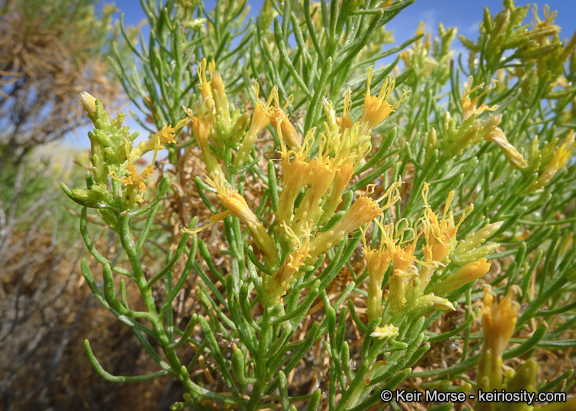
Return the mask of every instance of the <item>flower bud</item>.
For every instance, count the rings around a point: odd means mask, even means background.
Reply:
[[[205,57],[202,62],[198,63],[197,72],[199,79],[199,86],[203,98],[203,102],[211,111],[214,106],[214,100],[211,87],[212,76],[215,70],[215,62],[211,61],[208,65]],[[210,74],[211,81],[207,80],[206,71],[207,65]]]
[[[456,249],[456,253],[463,253],[469,251],[478,246],[482,244],[499,230],[503,223],[503,220],[495,223],[489,224],[479,230],[468,235],[465,239],[460,241]]]
[[[63,183],[61,183],[61,187],[67,196],[75,202],[85,207],[97,208],[101,205],[112,201],[112,198],[105,186],[96,184],[92,185],[90,189],[75,189],[71,190]]]
[[[210,176],[216,175],[223,176],[223,173],[221,167],[212,150],[209,143],[209,138],[211,126],[209,118],[206,116],[197,116],[191,115],[190,119],[194,135],[201,149],[201,157]]]
[[[490,141],[496,143],[510,161],[514,167],[521,170],[527,167],[527,162],[523,157],[513,145],[509,143],[503,131],[498,127],[496,127],[489,136],[485,138],[486,141]]]
[[[490,265],[484,257],[474,262],[468,264],[461,268],[455,273],[444,280],[431,286],[430,291],[439,296],[446,296],[451,292],[469,283],[477,280],[485,275],[490,270]]]
[[[257,82],[255,82],[254,87],[255,96],[257,101],[253,111],[249,129],[240,146],[235,157],[234,162],[235,168],[238,169],[245,163],[248,156],[255,144],[259,133],[267,127],[270,121],[269,111],[271,100],[265,103],[259,99],[259,87]]]
[[[489,224],[479,230],[468,235],[465,239],[461,240],[451,256],[452,261],[459,265],[463,265],[479,259],[487,255],[495,249],[499,247],[499,244],[493,243],[483,245],[487,239],[494,235],[499,230],[503,223],[503,221]]]
[[[369,275],[369,280],[367,302],[367,313],[369,322],[381,317],[383,312],[382,303],[382,284],[385,274],[388,269],[391,262],[391,256],[387,249],[382,248],[378,249],[374,249],[367,247],[365,237],[364,238],[364,252]]]
[[[430,308],[430,307],[442,310],[449,310],[454,311],[455,309],[454,305],[449,301],[445,298],[437,296],[433,293],[422,296],[418,299],[414,309]]]
[[[437,148],[438,144],[437,143],[437,133],[435,129],[436,128],[432,128],[428,135],[426,142],[425,151],[425,161],[428,162],[431,157],[433,153]]]
[[[96,98],[87,92],[85,91],[84,91],[80,93],[80,99],[82,104],[88,115],[91,119],[93,119],[96,112]]]
[[[231,122],[228,99],[225,91],[225,87],[221,76],[219,72],[215,71],[212,76],[211,84],[211,88],[212,94],[214,101],[219,122],[225,127],[231,127],[230,121]]]
[[[470,251],[462,254],[454,254],[451,256],[452,262],[458,265],[464,265],[477,260],[488,255],[498,248],[501,245],[497,243],[490,243],[477,247]]]
[[[406,279],[402,277],[396,273],[391,276],[390,282],[389,291],[389,297],[390,307],[393,311],[397,312],[405,308],[406,298]]]
[[[374,338],[378,338],[380,340],[387,338],[392,338],[396,337],[399,333],[399,328],[393,325],[388,324],[381,327],[376,327],[376,329],[369,335]]]

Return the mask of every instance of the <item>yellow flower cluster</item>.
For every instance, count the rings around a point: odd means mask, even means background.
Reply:
[[[395,87],[395,80],[388,78],[385,80],[378,95],[371,95],[370,85],[373,74],[373,69],[371,66],[368,74],[367,87],[367,91],[362,113],[361,122],[361,126],[362,134],[366,134],[384,121],[407,97],[408,92],[406,90],[397,102],[393,107],[388,101],[392,92]]]
[[[203,100],[194,110],[186,109],[209,176],[208,183],[217,190],[218,196],[226,211],[211,218],[210,225],[230,215],[239,218],[248,228],[257,248],[262,252],[265,263],[275,274],[262,283],[266,292],[266,303],[272,305],[278,302],[294,280],[300,275],[299,270],[302,265],[311,263],[321,254],[340,242],[346,236],[379,216],[399,199],[400,182],[393,183],[378,200],[370,198],[373,187],[351,204],[349,209],[335,220],[330,229],[321,232],[319,228],[335,216],[342,202],[344,192],[362,159],[371,149],[371,131],[387,118],[406,97],[406,91],[394,106],[388,102],[394,87],[394,81],[389,79],[385,81],[378,95],[370,95],[370,84],[374,70],[369,71],[365,101],[361,118],[354,122],[350,116],[351,92],[347,93],[344,100],[344,111],[338,118],[331,102],[325,99],[324,104],[327,119],[319,130],[314,128],[303,138],[284,111],[291,103],[291,98],[281,107],[277,87],[273,88],[266,102],[260,100],[257,82],[254,89],[257,99],[248,128],[248,114],[240,115],[237,110],[230,112],[224,86],[214,64],[204,61],[199,65],[200,88]],[[233,170],[228,162],[226,172],[236,172],[245,164],[260,132],[270,124],[277,132],[280,143],[282,182],[275,219],[276,233],[269,232],[250,209],[244,199],[227,180],[219,160],[224,160],[222,147],[234,151]],[[278,253],[273,237],[278,239],[282,253]],[[287,256],[283,261],[278,261],[279,255]],[[205,73],[208,66],[210,80]],[[387,199],[384,205],[379,205],[383,199]]]
[[[116,171],[110,171],[110,176],[114,179],[123,183],[126,187],[125,197],[127,202],[133,204],[135,202],[142,202],[146,186],[144,179],[154,173],[154,165],[158,152],[163,149],[165,144],[169,144],[175,142],[175,132],[188,124],[188,120],[183,118],[174,128],[168,125],[164,125],[162,129],[148,140],[140,143],[137,147],[133,148],[130,141],[125,140],[126,160],[124,167],[128,174],[121,178],[117,175]],[[154,155],[150,164],[139,175],[136,169],[135,163],[141,159],[143,155],[153,150]]]
[[[154,172],[154,165],[158,153],[164,146],[175,142],[176,131],[188,125],[188,119],[183,119],[174,127],[165,124],[161,130],[146,141],[140,143],[134,148],[131,141],[137,136],[123,137],[125,129],[121,129],[123,114],[119,114],[118,119],[109,122],[106,112],[102,113],[101,122],[97,118],[97,107],[96,98],[86,92],[81,92],[80,97],[81,103],[96,127],[93,133],[96,137],[96,143],[92,145],[93,156],[92,160],[94,169],[98,172],[96,162],[106,165],[104,173],[98,173],[98,177],[106,182],[109,176],[125,185],[126,189],[122,195],[124,199],[126,207],[131,208],[137,203],[142,202],[146,186],[145,179]],[[137,170],[136,164],[147,152],[155,152],[152,161],[140,174]]]
[[[342,196],[358,164],[371,148],[370,136],[361,133],[361,120],[352,124],[347,108],[340,119],[336,117],[331,102],[325,100],[327,120],[319,137],[317,157],[310,159],[310,151],[314,144],[316,129],[311,130],[298,148],[289,149],[281,140],[281,153],[282,187],[276,219],[282,230],[276,233],[285,247],[300,256],[305,255],[299,261],[312,261],[361,226],[382,215],[383,211],[390,207],[398,201],[401,182],[393,183],[380,198],[375,200],[370,197],[373,187],[355,201],[342,217],[331,229],[321,232],[311,233],[334,216],[342,200]],[[270,283],[268,289],[270,294],[276,296],[282,295],[287,289],[290,282],[297,278],[297,273],[291,272],[292,277],[287,281],[286,269],[282,268]],[[294,203],[303,189],[305,193],[297,207]],[[382,206],[378,205],[386,197],[386,203]],[[275,280],[277,275],[283,280]],[[304,251],[301,244],[306,244]],[[381,106],[386,111],[386,106]]]
[[[267,282],[266,286],[267,292],[265,296],[265,303],[271,305],[276,304],[281,298],[285,291],[289,289],[291,282],[298,277],[298,271],[303,266],[310,255],[310,233],[308,225],[302,239],[295,234],[290,227],[285,224],[282,227],[286,232],[296,243],[296,248],[288,257],[272,278]]]
[[[412,264],[416,261],[413,255],[417,239],[413,229],[405,227],[406,220],[401,220],[397,223],[384,226],[381,221],[375,220],[382,234],[379,247],[375,248],[368,247],[364,235],[364,250],[369,276],[369,281],[367,303],[367,311],[369,322],[382,316],[382,282],[390,263],[394,264],[390,284],[390,300],[392,308],[396,310],[402,307],[405,302],[406,280],[418,274],[417,268]],[[411,239],[405,240],[403,235],[409,231],[412,235]]]
[[[547,161],[547,159],[539,153],[532,154],[535,150],[531,150],[529,162],[529,167],[532,168],[537,163],[541,163],[536,167],[539,174],[537,180],[531,185],[530,190],[532,191],[541,188],[550,182],[554,176],[566,163],[570,156],[575,147],[576,149],[575,133],[573,129],[570,132],[559,146],[555,146],[553,157]],[[536,147],[537,147],[537,138],[534,139]]]
[[[443,217],[440,219],[437,213],[433,212],[428,204],[429,185],[425,182],[422,193],[425,206],[424,217],[422,221],[426,243],[423,249],[426,262],[434,262],[440,265],[445,262],[449,253],[455,246],[455,237],[458,229],[464,220],[473,210],[473,205],[468,206],[463,212],[457,225],[454,224],[454,219],[451,211],[449,211],[455,192],[451,191],[448,195],[444,209]]]
[[[538,190],[548,184],[559,170],[564,166],[570,157],[572,152],[576,146],[574,130],[571,130],[560,145],[557,145],[557,138],[550,142],[540,149],[538,146],[538,139],[535,135],[531,143],[528,155],[528,160],[525,160],[523,156],[507,139],[505,134],[500,128],[496,128],[490,135],[486,137],[486,141],[491,141],[497,144],[515,168],[526,174],[537,172],[538,176],[535,182],[530,186],[529,190],[532,191]]]
[[[484,87],[483,83],[472,88],[473,80],[471,76],[465,86],[465,93],[461,100],[461,104],[463,113],[463,122],[458,127],[447,111],[444,120],[444,138],[443,142],[445,150],[449,152],[453,155],[458,155],[462,154],[464,150],[488,138],[501,122],[502,118],[501,114],[495,116],[491,115],[485,121],[477,118],[486,111],[493,111],[497,109],[497,106],[489,107],[484,104],[478,105],[478,99],[493,88],[493,85],[472,100],[471,95]]]
[[[453,216],[449,209],[454,195],[453,191],[449,193],[442,217],[432,211],[428,203],[429,186],[425,183],[422,192],[425,205],[424,215],[415,225],[421,224],[422,230],[411,228],[406,220],[402,219],[394,224],[383,225],[382,221],[376,220],[377,226],[381,234],[379,247],[369,247],[364,237],[364,250],[369,276],[367,311],[369,321],[381,318],[383,313],[382,302],[382,281],[391,263],[393,268],[390,280],[389,298],[391,311],[396,313],[406,310],[418,310],[423,308],[432,307],[443,310],[454,310],[454,305],[444,297],[452,291],[480,278],[488,272],[490,265],[485,258],[480,258],[462,267],[455,273],[427,288],[434,271],[449,262],[449,258],[456,248],[456,235],[459,227],[473,208],[472,204],[464,210],[459,222],[455,225]],[[494,227],[500,227],[500,222],[480,231],[480,234],[465,239],[461,253],[469,252],[484,242],[488,236],[494,233]],[[418,240],[422,234],[425,240],[422,248],[425,261],[419,261],[414,256]]]

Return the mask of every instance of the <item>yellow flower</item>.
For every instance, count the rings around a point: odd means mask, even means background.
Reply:
[[[472,88],[472,80],[471,76],[465,86],[465,94],[461,101],[463,113],[463,122],[457,127],[449,112],[446,112],[444,118],[444,133],[443,144],[446,150],[453,155],[460,155],[466,149],[475,144],[477,144],[488,137],[501,122],[502,118],[502,113],[495,116],[491,115],[485,120],[478,120],[477,117],[485,111],[494,111],[498,106],[489,107],[484,104],[477,106],[479,98],[495,87],[491,86],[478,96],[471,101],[470,95],[477,90],[482,88],[483,84]]]
[[[482,325],[484,336],[483,344],[485,350],[491,350],[494,355],[501,357],[505,349],[508,342],[513,335],[519,312],[519,304],[512,300],[510,296],[506,296],[499,301],[494,301],[494,297],[490,292],[486,292],[483,299],[484,311],[482,317]]]
[[[271,305],[279,303],[282,297],[295,279],[299,277],[298,271],[309,256],[310,236],[310,226],[307,226],[304,233],[304,241],[299,238],[289,226],[284,223],[282,226],[297,246],[296,250],[292,252],[284,262],[278,271],[274,275],[266,287],[265,303]]]
[[[440,264],[444,262],[455,242],[455,237],[459,227],[467,216],[473,211],[473,204],[465,209],[457,225],[454,225],[454,220],[451,212],[448,212],[454,196],[455,192],[451,191],[448,196],[442,217],[439,221],[439,215],[433,212],[427,201],[429,190],[429,185],[425,182],[422,191],[422,196],[424,200],[425,206],[424,216],[422,220],[424,234],[426,242],[423,248],[424,256],[426,262],[435,262]],[[426,280],[423,283],[424,288],[428,281]]]
[[[352,91],[348,87],[344,100],[344,107],[342,117],[337,118],[337,122],[340,127],[340,133],[343,134],[346,129],[350,129],[353,123],[349,113],[350,113],[352,103],[351,98]]]
[[[259,87],[257,82],[254,83],[254,88],[256,99],[256,105],[253,112],[250,127],[236,155],[234,160],[236,168],[241,167],[245,162],[248,155],[251,151],[255,144],[258,134],[266,128],[270,122],[269,112],[272,97],[270,97],[267,103],[265,103],[259,99]]]
[[[404,219],[400,219],[396,224],[390,224],[383,226],[379,224],[382,234],[379,252],[387,254],[393,266],[393,272],[390,281],[390,290],[389,299],[392,310],[398,310],[403,309],[406,302],[406,294],[407,282],[413,277],[417,276],[418,272],[413,263],[417,261],[414,257],[414,253],[418,237],[412,228],[399,228],[408,222]],[[412,238],[405,240],[404,236],[406,232],[412,233]]]
[[[326,114],[327,121],[323,125],[324,131],[328,132],[329,131],[335,133],[339,132],[340,127],[339,126],[335,111],[332,102],[324,97],[323,100],[324,109]]]
[[[526,160],[523,157],[513,145],[509,143],[503,131],[498,127],[496,127],[489,136],[485,138],[486,141],[490,141],[496,143],[513,165],[520,170],[526,168],[527,164]]]
[[[278,133],[280,140],[285,142],[290,149],[296,149],[300,147],[302,143],[302,138],[289,120],[284,111],[292,103],[293,96],[290,96],[283,108],[280,107],[278,91],[276,86],[272,89],[271,98],[275,101],[275,106],[269,109],[270,121]]]
[[[217,115],[219,116],[218,120],[224,124],[229,125],[231,120],[230,115],[228,104],[228,100],[227,96],[225,92],[225,87],[221,76],[219,72],[215,71],[212,73],[212,79],[210,83],[212,93],[212,97],[216,108]]]
[[[342,124],[342,120],[335,117],[335,115],[332,104],[328,99],[323,100],[328,122],[328,127],[324,124],[324,131],[320,140],[320,147],[319,158],[329,157],[334,159],[335,168],[348,163],[353,163],[354,169],[367,153],[371,151],[371,138],[370,133],[364,133],[359,122],[353,123],[348,127],[343,128],[338,125]]]
[[[192,124],[192,129],[195,137],[200,147],[204,151],[210,151],[209,146],[209,137],[211,128],[211,124],[210,120],[208,116],[196,115],[193,114],[192,110],[186,109]]]
[[[175,142],[175,132],[189,123],[187,118],[182,120],[173,128],[168,125],[164,125],[162,129],[148,140],[140,143],[136,148],[132,148],[129,140],[125,139],[125,148],[127,161],[126,170],[130,174],[120,179],[114,170],[110,174],[113,179],[124,183],[127,187],[125,194],[126,201],[130,204],[134,204],[134,202],[141,202],[143,198],[143,194],[146,189],[146,185],[144,179],[149,176],[155,171],[154,166],[158,152],[164,148],[163,144],[169,144]],[[145,168],[141,174],[138,173],[134,164],[145,154],[150,151],[154,151],[154,155],[150,165]]]
[[[380,339],[381,340],[385,338],[392,338],[396,337],[399,333],[399,328],[393,325],[388,325],[387,325],[380,327],[376,327],[375,331],[370,334],[371,337]]]
[[[209,116],[198,114],[200,115],[194,115],[191,109],[184,109],[189,116],[190,121],[192,124],[192,129],[195,137],[201,149],[201,158],[205,165],[209,175],[213,176],[217,175],[223,177],[224,175],[220,165],[211,148],[209,142],[209,138],[212,126]]]
[[[321,134],[319,144],[319,152],[315,161],[311,162],[312,168],[311,173],[313,177],[310,182],[311,186],[307,191],[294,217],[294,229],[298,233],[302,224],[309,221],[315,225],[331,216],[341,200],[341,196],[353,174],[354,169],[360,156],[369,150],[370,142],[361,154],[353,151],[356,143],[347,129],[344,135],[334,132],[327,131]],[[325,197],[326,199],[324,206],[320,205]],[[332,187],[331,193],[327,191]]]
[[[268,263],[272,263],[276,259],[277,253],[274,243],[272,239],[267,232],[265,228],[256,215],[251,211],[244,198],[238,193],[230,188],[228,184],[221,175],[217,174],[213,176],[214,180],[208,178],[207,180],[210,185],[216,189],[218,193],[218,197],[224,206],[229,210],[231,214],[237,217],[248,227],[257,247],[264,255],[265,259]]]
[[[532,9],[534,17],[534,21],[532,23],[533,28],[525,35],[534,39],[551,36],[557,34],[561,31],[561,27],[554,24],[556,18],[558,13],[557,11],[550,12],[550,9],[548,5],[545,5],[543,9],[544,13],[544,20],[541,20],[538,15],[538,8],[536,4],[534,4]]]
[[[408,91],[404,91],[403,95],[393,107],[388,101],[395,86],[395,81],[388,78],[383,83],[380,93],[376,96],[371,96],[370,84],[373,74],[373,67],[370,67],[368,75],[367,86],[367,90],[361,119],[363,135],[369,130],[372,130],[385,120],[399,105],[403,101],[407,98]]]
[[[576,147],[575,136],[573,129],[560,146],[557,146],[553,157],[550,162],[546,165],[536,181],[530,186],[530,191],[533,191],[543,187],[550,182],[558,170],[564,166],[571,154],[572,150]]]
[[[403,182],[399,181],[391,185],[385,193],[380,199],[376,200],[371,199],[367,195],[371,194],[372,187],[363,195],[353,203],[342,219],[331,229],[325,232],[320,233],[312,240],[310,248],[310,254],[313,259],[329,249],[342,240],[344,236],[354,231],[363,225],[382,215],[383,211],[389,208],[397,202],[400,197],[398,189]],[[386,197],[388,202],[381,208],[378,203]]]
[[[391,258],[394,269],[394,275],[401,277],[410,277],[417,273],[416,268],[413,264],[416,260],[413,255],[416,247],[416,243],[419,238],[412,228],[400,228],[400,226],[408,223],[404,218],[395,224],[390,224],[383,227],[382,237],[382,241],[390,254],[391,252]],[[404,239],[405,232],[412,232],[412,238]]]
[[[423,44],[424,44],[426,50],[429,50],[431,45],[430,34],[431,33],[428,33],[423,42],[423,38],[418,39],[415,44],[414,46],[419,46]],[[426,24],[421,20],[418,25],[417,30],[415,33],[416,35],[425,34],[426,34]]]
[[[205,58],[198,65],[197,72],[199,79],[200,83],[199,87],[202,95],[204,104],[211,110],[213,109],[214,105],[214,100],[212,92],[211,83],[215,69],[215,62],[211,61],[208,66],[209,71],[211,80],[208,82],[206,75],[207,62]]]
[[[351,128],[354,123],[350,117],[350,113],[352,102],[351,98],[352,92],[350,88],[348,88],[344,98],[343,113],[341,117],[337,117],[334,110],[332,102],[323,97],[323,101],[327,118],[327,123],[330,131],[335,132],[339,132],[340,134],[344,134],[346,130]]]
[[[151,164],[154,164],[158,151],[164,149],[164,144],[175,143],[175,132],[188,124],[188,118],[185,118],[180,120],[174,128],[169,125],[164,124],[163,128],[148,140],[140,143],[137,147],[130,150],[127,142],[127,155],[129,162],[134,163],[141,158],[146,152],[154,151],[154,158]]]
[[[508,342],[513,335],[519,311],[519,304],[511,300],[510,296],[503,297],[499,302],[495,302],[493,297],[488,290],[484,296],[483,302],[484,308],[484,312],[482,316],[483,340],[483,345],[481,354],[478,363],[479,367],[477,381],[478,388],[486,391],[496,389],[501,389],[503,386],[502,382],[503,378],[502,369],[502,356]]]
[[[363,248],[369,275],[369,280],[367,302],[367,313],[369,322],[381,317],[383,311],[382,304],[382,283],[386,272],[392,260],[391,254],[388,250],[383,248],[384,242],[381,242],[380,247],[375,249],[368,247],[366,243],[365,233],[362,231],[364,246]],[[378,225],[382,228],[382,223],[377,220]]]
[[[472,116],[477,116],[486,111],[495,111],[498,107],[497,105],[490,107],[485,104],[480,105],[480,107],[477,107],[477,103],[479,98],[489,92],[496,87],[494,83],[471,101],[470,95],[476,91],[484,87],[484,83],[472,88],[473,81],[473,77],[471,75],[465,85],[465,94],[463,98],[461,98],[461,102],[463,113],[464,120],[465,120]]]
[[[299,193],[301,188],[313,181],[311,173],[314,168],[315,163],[308,158],[309,151],[314,141],[314,135],[316,130],[313,128],[307,134],[303,144],[299,148],[292,150],[288,150],[284,144],[281,145],[281,165],[283,180],[282,184],[283,188],[279,198],[279,203],[277,217],[280,222],[291,222],[294,208],[294,203]]]
[[[270,99],[265,103],[261,100],[258,99],[258,83],[255,83],[255,93],[258,100],[252,116],[252,120],[248,134],[258,134],[265,129],[270,122],[269,113],[270,109],[271,99]]]
[[[297,210],[295,211],[292,226],[298,234],[301,230],[301,227],[308,222],[317,225],[322,214],[321,203],[332,183],[336,173],[336,169],[333,162],[328,159],[322,159],[318,158],[313,164],[313,168],[310,181],[311,187],[309,187]]]
[[[126,168],[129,174],[120,179],[114,170],[109,175],[115,180],[123,183],[127,188],[124,194],[124,197],[128,204],[133,204],[136,202],[140,203],[143,199],[143,194],[147,188],[144,179],[153,173],[152,164],[143,170],[142,174],[138,174],[135,165],[129,162]]]
[[[354,163],[348,163],[341,166],[337,171],[334,177],[332,187],[323,206],[323,214],[320,223],[323,223],[333,216],[342,200],[342,196],[350,181],[354,173]]]
[[[324,167],[334,170],[334,177],[327,173],[333,182],[330,190],[322,207],[322,215],[319,221],[323,223],[333,216],[338,206],[342,200],[342,196],[356,168],[367,153],[371,151],[371,136],[361,134],[360,123],[351,123],[346,107],[349,103],[345,103],[343,118],[336,118],[331,102],[324,98],[324,105],[328,121],[324,125],[324,131],[321,135],[317,165],[313,173],[316,181],[317,169]],[[350,90],[346,96],[350,99]],[[349,125],[344,124],[349,121]],[[321,170],[318,175],[322,174]]]

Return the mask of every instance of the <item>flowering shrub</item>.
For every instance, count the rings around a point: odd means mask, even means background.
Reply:
[[[110,121],[102,102],[86,92],[80,98],[95,128],[90,134],[92,167],[86,178],[86,189],[62,189],[83,208],[79,229],[89,250],[102,267],[102,285],[84,260],[81,270],[96,299],[130,328],[158,367],[158,372],[137,376],[112,376],[101,367],[87,340],[84,348],[100,376],[116,382],[142,381],[168,374],[180,381],[187,393],[171,409],[228,407],[251,410],[260,408],[362,410],[379,403],[381,391],[399,386],[467,393],[496,390],[542,392],[573,387],[572,370],[563,368],[550,383],[538,377],[542,352],[564,350],[570,357],[576,273],[573,249],[575,183],[573,169],[576,62],[576,35],[563,43],[549,9],[530,26],[522,25],[529,9],[504,0],[504,10],[494,17],[486,10],[477,41],[460,37],[470,54],[467,67],[456,65],[451,45],[457,30],[440,27],[434,40],[421,24],[413,39],[384,52],[380,46],[390,39],[383,26],[413,1],[265,2],[257,22],[244,22],[246,2],[219,2],[212,13],[200,3],[179,0],[158,8],[155,2],[142,2],[152,27],[149,45],[133,52],[142,64],[142,73],[115,65],[128,94],[153,126],[151,137],[135,146],[135,135],[122,125],[123,114]],[[110,262],[94,247],[87,225],[89,208],[95,210],[119,239],[125,258]],[[438,344],[456,346],[456,358],[438,360]],[[128,306],[129,283],[143,302],[137,307]],[[393,63],[374,70],[373,62],[399,52]],[[477,409],[504,409],[505,403],[477,404]],[[573,409],[574,400],[542,409]],[[189,311],[182,311],[181,296],[194,300]],[[528,404],[514,404],[515,409],[533,409]],[[469,80],[461,86],[462,72]],[[517,371],[505,364],[513,360]]]

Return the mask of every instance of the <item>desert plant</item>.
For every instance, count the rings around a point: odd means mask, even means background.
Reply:
[[[551,381],[538,381],[539,356],[573,347],[575,256],[573,248],[575,182],[573,175],[575,72],[576,35],[563,43],[549,9],[529,27],[522,24],[529,10],[508,0],[495,18],[486,10],[478,41],[462,40],[471,53],[468,68],[455,64],[450,46],[457,29],[440,27],[434,40],[421,24],[413,38],[397,48],[380,50],[388,38],[382,26],[413,1],[322,2],[266,2],[256,23],[228,25],[244,9],[219,2],[213,14],[191,1],[168,1],[164,6],[142,0],[152,26],[149,47],[134,51],[144,66],[141,82],[137,68],[118,71],[134,100],[157,126],[148,140],[135,144],[135,135],[122,125],[122,113],[111,121],[101,100],[83,92],[81,100],[95,128],[89,135],[92,146],[86,189],[62,189],[83,208],[79,230],[91,254],[101,266],[103,286],[84,260],[81,273],[99,302],[130,327],[159,370],[139,376],[113,376],[101,367],[88,340],[85,350],[97,372],[108,381],[135,382],[171,374],[188,392],[171,409],[229,407],[252,410],[260,408],[360,410],[379,404],[386,393],[400,386],[463,394],[466,406],[484,410],[486,403],[473,401],[483,391],[565,392],[574,386],[571,367],[563,367]],[[125,260],[109,261],[93,245],[86,216],[89,208],[95,209],[121,242]],[[193,186],[198,206],[181,219],[186,202],[163,202],[168,191],[187,193]],[[150,191],[146,180],[161,166],[156,159],[166,147],[170,166]],[[177,311],[175,301],[192,281],[190,312]],[[233,50],[227,51],[236,26],[250,33]],[[394,63],[374,71],[372,64],[382,57],[400,52]],[[131,308],[127,283],[143,304]],[[442,347],[453,345],[458,354],[447,362]],[[399,410],[399,397],[387,397],[385,405]],[[572,409],[575,400],[542,408]],[[185,66],[193,57],[197,63],[194,77]],[[526,404],[514,404],[517,409],[532,409]],[[461,72],[470,78],[462,87]]]

